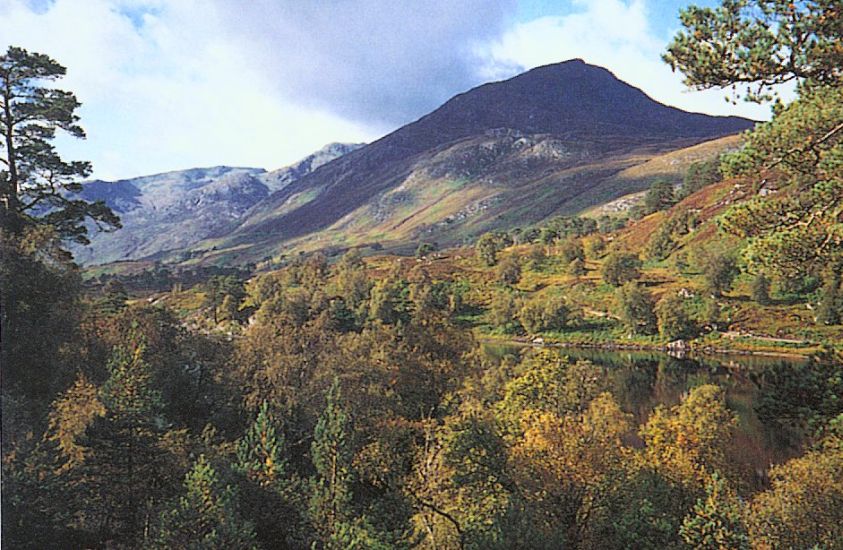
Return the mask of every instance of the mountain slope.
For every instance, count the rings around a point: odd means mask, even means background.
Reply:
[[[110,233],[91,232],[91,245],[72,248],[77,262],[85,264],[144,258],[159,255],[168,251],[181,251],[204,239],[223,235],[237,225],[251,208],[270,196],[271,192],[280,189],[324,164],[362,145],[333,143],[290,166],[269,172],[259,168],[236,168],[223,166],[208,168],[197,168],[112,182],[96,181],[84,183],[81,197],[88,201],[103,200],[121,217],[123,229]]]
[[[261,180],[268,186],[271,191],[277,191],[312,172],[321,166],[337,158],[363,147],[365,143],[350,144],[346,143],[331,143],[295,163],[286,167],[266,173]]]
[[[327,164],[278,191],[254,208],[235,231],[228,236],[199,244],[201,250],[215,249],[213,256],[224,261],[243,261],[273,254],[292,247],[309,248],[331,244],[341,246],[380,242],[404,244],[423,239],[451,245],[490,228],[528,224],[554,214],[575,212],[646,186],[647,181],[605,190],[600,186],[618,173],[662,153],[748,129],[753,121],[734,117],[718,117],[689,113],[655,102],[639,90],[615,78],[608,70],[575,60],[532,70],[509,80],[484,85],[451,99],[437,110],[379,140]],[[237,250],[236,254],[224,258],[224,250]]]

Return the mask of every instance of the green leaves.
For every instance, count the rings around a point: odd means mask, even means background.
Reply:
[[[725,480],[715,473],[707,484],[705,497],[698,500],[692,511],[685,519],[680,529],[680,534],[686,543],[696,549],[706,549],[717,550],[725,548],[736,550],[749,550],[750,546],[748,534],[742,520],[742,508],[737,496],[727,484]]]
[[[92,203],[72,197],[82,189],[78,180],[91,174],[91,163],[79,161],[68,162],[63,160],[50,142],[56,137],[56,130],[60,129],[74,137],[84,139],[85,133],[78,124],[79,118],[75,113],[80,104],[73,93],[44,86],[49,82],[64,77],[65,68],[49,57],[12,46],[0,58],[0,131],[4,138],[3,155],[0,159],[0,203],[2,207],[2,227],[14,234],[19,234],[25,225],[53,225],[62,238],[84,244],[88,244],[86,220],[90,219],[101,229],[115,229],[120,227],[119,219],[103,202]]]
[[[601,275],[604,281],[609,284],[617,287],[634,280],[640,278],[640,270],[642,263],[638,256],[634,254],[623,252],[612,252],[606,259],[601,269]]]
[[[185,494],[174,502],[169,509],[161,513],[159,534],[155,547],[160,548],[209,549],[225,549],[232,548],[253,549],[258,548],[251,522],[242,520],[237,509],[237,495],[230,485],[223,485],[212,465],[201,455],[185,477],[184,486]]]
[[[726,156],[722,166],[726,175],[749,179],[759,195],[733,206],[718,220],[721,230],[749,240],[745,255],[751,267],[783,278],[814,274],[826,266],[840,262],[843,255],[843,125],[843,90],[839,87],[823,87],[805,91],[800,98],[780,111],[771,122],[760,125],[748,136],[745,145],[740,151]]]
[[[839,39],[843,31],[843,17],[839,3],[834,0],[813,0],[796,2],[781,0],[723,0],[720,6],[713,8],[688,7],[680,12],[680,19],[684,29],[677,33],[662,58],[674,69],[685,73],[685,84],[696,89],[732,87],[732,102],[742,96],[748,101],[761,102],[773,100],[776,96],[776,86],[797,79],[808,85],[838,86],[843,74],[843,52],[839,47]]]
[[[350,418],[340,402],[341,398],[339,381],[335,378],[326,396],[326,406],[317,423],[314,433],[314,440],[311,446],[311,459],[317,473],[312,482],[312,492],[310,506],[312,519],[322,532],[323,539],[329,540],[336,535],[339,526],[353,518],[351,485],[352,479],[352,458]]]
[[[265,400],[258,413],[257,417],[244,436],[237,444],[237,469],[243,472],[250,479],[262,486],[270,486],[282,484],[287,473],[287,459],[285,455],[285,440],[282,434],[277,430],[275,421],[269,410],[268,404]]]

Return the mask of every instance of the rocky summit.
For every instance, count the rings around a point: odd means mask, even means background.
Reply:
[[[120,216],[124,228],[114,232],[90,232],[91,244],[87,246],[74,246],[73,253],[78,262],[87,264],[154,257],[168,252],[184,250],[202,240],[221,236],[232,230],[256,204],[322,165],[363,145],[333,143],[289,166],[268,172],[260,168],[242,168],[222,166],[207,168],[197,168],[110,182],[98,180],[85,183],[80,197],[90,201],[102,200]]]

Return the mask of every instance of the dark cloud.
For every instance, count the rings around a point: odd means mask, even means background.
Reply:
[[[226,26],[251,58],[283,93],[308,104],[329,109],[338,114],[368,124],[397,125],[421,116],[451,96],[480,83],[488,73],[476,47],[499,36],[515,10],[515,0],[330,0],[322,1],[292,0],[284,1],[256,0],[246,3],[233,0],[216,0]]]

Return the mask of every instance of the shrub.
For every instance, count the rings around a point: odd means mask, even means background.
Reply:
[[[676,269],[677,273],[684,273],[688,270],[689,266],[688,254],[684,250],[680,250],[680,251],[676,253],[673,260],[674,264],[674,268]]]
[[[606,244],[603,238],[598,235],[592,235],[585,239],[584,240],[584,246],[587,258],[597,259],[602,255],[606,248]]]
[[[417,258],[422,258],[428,255],[436,250],[436,246],[432,243],[427,242],[423,242],[418,245],[415,254]]]
[[[587,273],[585,263],[581,258],[577,258],[569,263],[567,270],[569,274],[575,277],[581,277]]]

